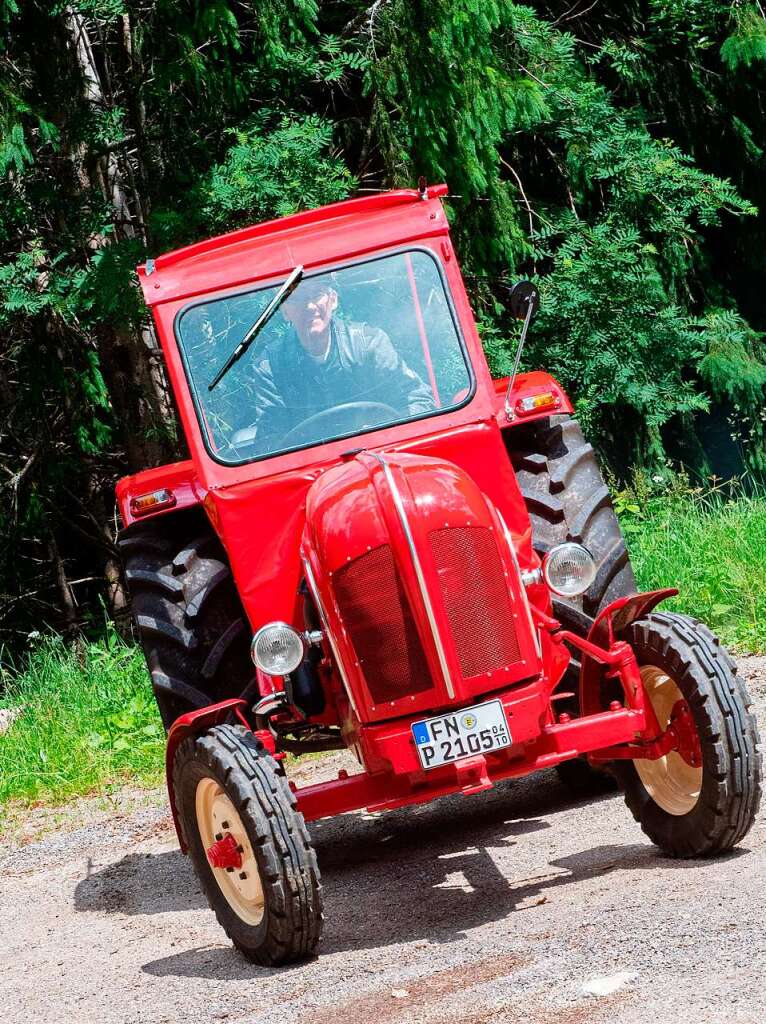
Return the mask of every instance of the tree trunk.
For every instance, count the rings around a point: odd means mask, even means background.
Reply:
[[[118,326],[106,323],[94,333],[101,366],[131,472],[159,464],[173,456],[172,427],[173,412],[162,373],[153,355],[151,332],[128,325]],[[113,211],[114,237],[118,240],[141,236],[145,241],[144,204],[139,195],[126,155],[115,150],[99,155],[93,162],[84,146],[71,153],[79,181],[96,183]],[[68,6],[65,17],[72,53],[81,76],[83,96],[87,104],[101,110],[109,107],[86,18]],[[92,239],[92,247],[99,248],[110,244],[110,238],[101,236]],[[105,67],[109,55],[102,54]]]

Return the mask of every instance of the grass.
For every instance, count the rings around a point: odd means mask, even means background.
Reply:
[[[766,496],[738,496],[731,498],[718,491],[704,493],[687,489],[661,497],[637,498],[635,493],[621,492],[616,503],[639,587],[646,590],[675,585],[680,591],[679,596],[661,606],[690,614],[706,622],[725,643],[741,653],[766,653]]]
[[[143,655],[110,632],[99,642],[67,644],[57,637],[43,638],[19,673],[0,669],[0,707],[21,708],[21,713],[4,735],[0,735],[0,810],[12,799],[58,803],[89,793],[109,794],[110,790],[128,780],[147,785],[160,783],[163,776],[164,733],[149,685]]]
[[[126,780],[139,785],[158,785],[163,779],[164,735],[149,685],[143,656],[110,631],[101,642],[67,644],[58,637],[42,638],[20,672],[0,668],[0,706],[23,709],[6,734],[0,736],[0,819],[11,801],[59,803],[93,792],[107,797]],[[617,508],[628,542],[639,586],[645,589],[676,585],[682,593],[664,606],[695,615],[710,624],[727,644],[742,652],[766,652],[766,496],[730,499],[718,492],[704,494],[680,486],[667,495],[652,496],[650,489],[638,487],[617,494]]]

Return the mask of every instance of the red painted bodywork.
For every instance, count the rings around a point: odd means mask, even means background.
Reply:
[[[517,375],[508,402],[514,411],[521,400],[550,392],[556,397],[556,405],[537,412],[518,415],[509,421],[505,407],[505,401],[509,381],[509,377],[497,378],[493,381],[496,398],[496,419],[501,429],[505,429],[522,422],[528,422],[560,414],[573,412],[573,408],[568,396],[553,377],[542,371],[533,371]]]
[[[533,578],[525,587],[520,576],[540,568],[531,544],[531,525],[500,431],[551,413],[550,409],[509,422],[503,409],[507,381],[492,381],[438,199],[447,189],[439,185],[425,194],[404,190],[341,203],[239,231],[168,254],[138,269],[141,287],[153,314],[191,459],[120,480],[116,493],[124,523],[131,525],[130,499],[162,486],[172,491],[178,504],[164,516],[200,504],[228,553],[238,591],[253,631],[277,619],[305,628],[299,583],[310,575],[326,629],[322,640],[328,708],[316,721],[337,725],[366,770],[297,792],[299,808],[310,819],[360,807],[394,807],[454,792],[477,792],[499,779],[527,773],[586,752],[657,739],[648,722],[638,668],[629,646],[610,635],[604,645],[563,633],[551,617],[548,587]],[[281,282],[295,266],[333,268],[370,254],[392,253],[416,248],[428,250],[440,263],[473,371],[475,389],[466,405],[411,422],[237,466],[218,463],[205,446],[174,334],[175,318],[195,296],[216,298],[247,288]],[[349,562],[388,544],[426,659],[430,684],[400,698],[376,701],[338,602],[337,576]],[[514,634],[505,662],[477,675],[454,637],[462,589],[469,591],[470,571],[459,578],[433,546],[440,531],[492,538],[495,579],[500,579]],[[492,754],[470,757],[426,773],[419,765],[410,726],[415,719],[477,703],[489,695],[501,699],[510,726],[512,745]],[[598,706],[576,720],[555,716],[552,696],[571,658],[564,642],[589,652],[585,662],[613,672],[623,685],[625,704],[606,711]],[[234,716],[245,722],[242,701],[232,700],[182,716],[169,731],[167,761],[171,808],[178,824],[172,781],[173,757],[184,738]],[[551,390],[557,397],[555,412],[571,412],[571,404],[559,385],[544,372],[518,376],[511,401]],[[282,680],[258,675],[262,694],[282,688]],[[598,620],[591,641],[600,640],[603,620]],[[258,736],[273,753],[271,733]],[[647,597],[630,607],[651,607]]]
[[[642,593],[617,599],[601,610],[591,627],[587,639],[593,644],[599,647],[610,645],[623,636],[630,625],[650,612],[660,603],[678,593],[677,588],[665,588],[660,590]],[[600,692],[603,675],[603,665],[593,658],[584,657],[581,664],[580,681],[580,705],[583,713],[588,714],[601,708]]]
[[[173,493],[176,499],[176,505],[171,509],[166,509],[165,513],[187,508],[201,503],[204,499],[204,490],[200,484],[195,467],[191,459],[173,464],[150,469],[134,475],[123,478],[117,484],[116,495],[124,525],[129,526],[138,519],[131,511],[131,499],[151,492],[159,488],[165,488]],[[139,517],[143,520],[151,518],[155,515],[163,515],[163,510]]]

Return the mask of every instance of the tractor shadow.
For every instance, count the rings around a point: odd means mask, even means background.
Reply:
[[[650,842],[601,844],[555,860],[542,857],[527,879],[511,881],[497,864],[508,860],[504,853],[528,836],[552,827],[552,817],[581,804],[586,815],[594,805],[623,798],[618,793],[575,800],[550,771],[531,778],[498,785],[479,800],[455,796],[434,803],[376,816],[367,815],[316,822],[311,828],[321,870],[328,913],[322,947],[323,954],[423,940],[446,944],[463,938],[469,930],[545,904],[551,891],[619,871],[696,868],[714,865],[714,861],[666,859]]]
[[[129,915],[148,915],[195,910],[207,907],[207,901],[200,887],[190,861],[177,849],[154,853],[130,853],[116,862],[94,871],[89,860],[87,874],[76,886],[74,894],[74,909],[81,912],[118,913]]]
[[[379,815],[353,814],[310,824],[322,875],[327,919],[321,953],[366,949],[421,940],[447,944],[463,937],[468,930],[538,906],[551,890],[621,870],[678,869],[714,865],[715,861],[675,861],[662,857],[650,843],[598,845],[558,859],[542,859],[529,879],[512,882],[502,872],[492,851],[504,851],[536,833],[548,830],[555,815],[582,804],[584,815],[594,805],[621,797],[617,794],[575,801],[551,771],[523,780],[498,785],[492,791],[470,799],[458,796]],[[82,879],[75,890],[75,908],[80,911],[137,915],[197,910],[208,906],[188,860],[177,849],[153,854],[130,854]],[[223,980],[263,977],[273,972],[246,963],[227,947],[207,946],[184,951],[144,964],[142,971],[158,976],[202,977]]]
[[[442,856],[460,855],[466,846],[473,848],[480,832],[483,842],[491,846],[500,829],[504,829],[505,840],[550,827],[537,815],[548,815],[571,806],[574,802],[552,774],[546,785],[537,786],[534,798],[519,800],[520,784],[505,784],[476,798],[451,797],[434,803],[381,815],[355,814],[319,821],[309,826],[316,847],[328,905],[333,898],[331,889],[349,887],[348,897],[352,900],[356,877],[401,859],[398,869],[410,877],[405,859],[418,851],[438,865]],[[189,859],[176,848],[155,853],[129,853],[116,862],[95,869],[89,858],[85,877],[75,887],[74,903],[76,911],[146,915],[194,910],[208,906]],[[443,873],[454,869],[445,865]]]

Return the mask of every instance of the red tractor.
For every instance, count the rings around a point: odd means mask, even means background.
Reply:
[[[315,953],[323,924],[319,869],[305,822],[362,808],[382,810],[488,789],[498,782],[557,765],[572,779],[608,764],[644,832],[667,854],[684,858],[719,854],[740,843],[753,823],[760,797],[758,734],[748,695],[729,655],[706,627],[690,617],[653,610],[673,589],[637,594],[627,554],[603,479],[561,387],[543,371],[492,381],[467,298],[437,186],[370,196],[260,224],[147,261],[138,274],[155,321],[191,458],[122,479],[117,490],[124,527],[120,540],[136,625],[168,736],[167,771],[170,802],[182,850],[190,854],[208,899],[233,943],[257,964],[283,964]],[[285,754],[343,748],[353,752],[360,770],[297,789],[285,772]],[[522,281],[510,294],[511,308],[527,329],[538,302],[536,287]]]

